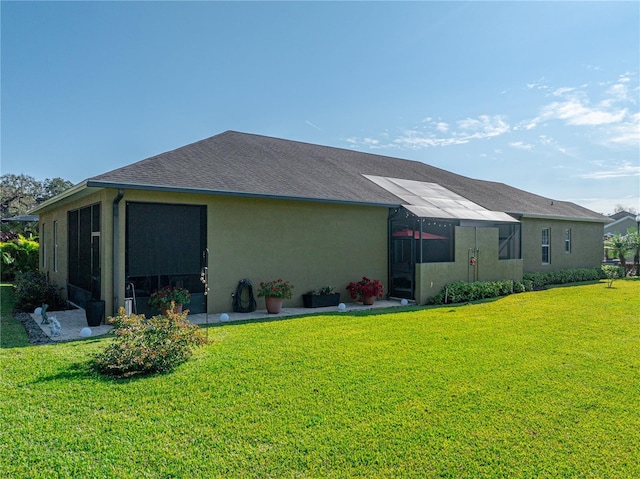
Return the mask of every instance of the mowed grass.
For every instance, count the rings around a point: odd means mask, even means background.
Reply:
[[[14,287],[10,284],[0,284],[0,348],[15,347],[25,346],[29,344],[28,338],[22,324],[13,317],[12,311],[15,303],[14,298]]]
[[[603,283],[553,288],[546,291],[520,294],[478,304],[387,312],[383,314],[339,314],[212,327],[208,333],[214,342],[196,351],[194,357],[171,374],[125,380],[105,380],[88,366],[92,354],[105,347],[110,338],[61,344],[0,350],[0,477],[69,478],[353,477],[480,478],[640,478],[640,281],[616,281],[610,289]]]

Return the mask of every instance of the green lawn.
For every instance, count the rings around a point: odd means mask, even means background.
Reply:
[[[12,312],[14,304],[14,287],[9,284],[0,284],[0,348],[17,347],[25,346],[29,344],[28,338],[22,324],[13,317]]]
[[[117,381],[99,378],[88,366],[91,354],[105,347],[110,338],[0,350],[0,477],[71,478],[363,477],[470,478],[640,478],[640,281],[619,279],[611,289],[603,283],[553,288],[542,292],[524,293],[478,304],[409,310],[384,314],[342,314],[220,326],[208,330],[215,342],[196,351],[194,357],[171,374]]]

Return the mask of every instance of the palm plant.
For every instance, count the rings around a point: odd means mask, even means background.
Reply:
[[[609,239],[605,244],[610,250],[613,255],[618,257],[620,261],[620,266],[626,269],[626,261],[625,257],[626,253],[630,251],[630,246],[629,242],[627,238],[630,235],[623,236],[619,233],[617,233]]]

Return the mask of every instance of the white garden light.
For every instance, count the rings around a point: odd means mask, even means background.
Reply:
[[[87,327],[83,327],[80,332],[81,337],[86,338],[86,337],[90,337],[92,335],[92,331],[91,328]]]
[[[226,313],[222,313],[220,316],[220,321],[225,322],[230,320],[229,315]]]

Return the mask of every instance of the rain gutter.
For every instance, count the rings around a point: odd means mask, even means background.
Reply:
[[[116,196],[113,201],[113,272],[112,270],[113,304],[112,308],[114,316],[117,312],[118,307],[119,277],[119,232],[119,204],[123,197],[125,192],[124,188],[120,188]]]
[[[389,208],[401,206],[400,203],[384,203],[361,201],[296,196],[278,195],[263,193],[251,193],[239,191],[219,190],[204,189],[198,188],[177,187],[162,185],[145,185],[121,183],[94,181],[89,181],[87,186],[103,188],[116,188],[120,189],[124,188],[149,191],[210,195],[231,196],[236,197],[259,198],[285,200],[327,203],[353,205],[362,206],[372,206]]]

